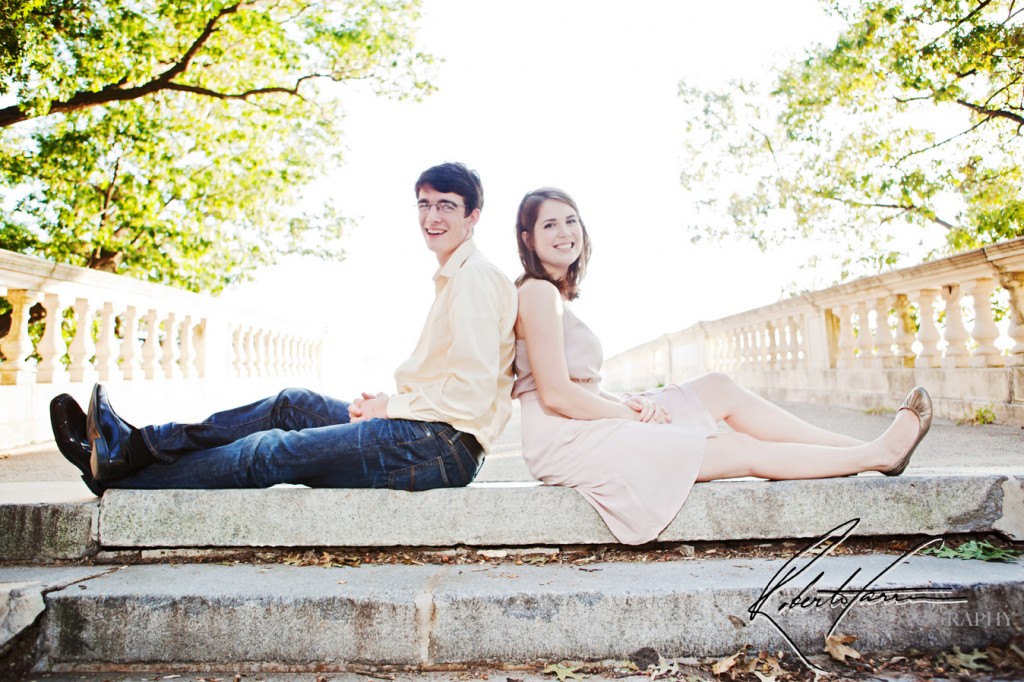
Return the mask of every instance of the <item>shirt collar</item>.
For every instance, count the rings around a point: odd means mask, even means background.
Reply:
[[[477,249],[473,241],[470,237],[458,247],[451,255],[445,265],[438,269],[433,278],[435,282],[439,282],[442,278],[449,279],[454,275]]]

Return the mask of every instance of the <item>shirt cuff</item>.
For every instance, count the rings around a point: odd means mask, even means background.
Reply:
[[[414,394],[408,393],[390,395],[386,410],[386,414],[389,419],[414,419],[413,414],[412,403],[415,398]]]

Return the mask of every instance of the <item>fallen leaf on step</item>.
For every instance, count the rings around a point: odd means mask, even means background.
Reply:
[[[834,659],[843,663],[848,658],[861,659],[861,654],[853,648],[846,646],[857,640],[856,636],[841,634],[827,635],[824,650]]]
[[[570,677],[577,680],[583,680],[590,676],[586,674],[578,672],[580,666],[567,667],[566,665],[556,663],[547,665],[542,672],[544,674],[553,674],[557,675],[559,682],[564,682],[565,679]]]
[[[731,656],[721,659],[714,664],[713,663],[712,670],[713,674],[720,675],[730,671],[744,655],[746,651],[746,645],[743,648]]]
[[[679,668],[677,663],[673,660],[660,659],[658,664],[653,669],[651,672],[651,680],[655,680],[659,677],[675,677],[679,672]]]
[[[954,652],[950,652],[943,655],[946,662],[960,670],[991,670],[991,667],[985,662],[988,657],[987,653],[978,651],[977,649],[970,653],[961,652],[959,647],[954,647]]]
[[[738,629],[746,626],[746,623],[740,618],[734,615],[729,615],[728,619],[733,626]]]

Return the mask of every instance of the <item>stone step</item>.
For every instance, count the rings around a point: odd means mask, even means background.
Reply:
[[[1007,564],[895,555],[799,556],[776,559],[693,559],[653,563],[402,565],[321,568],[284,565],[140,565],[115,568],[0,567],[0,583],[34,583],[45,593],[45,608],[37,630],[37,671],[162,670],[341,671],[360,665],[387,665],[436,670],[463,664],[504,665],[539,661],[621,659],[646,646],[668,658],[730,655],[744,646],[816,657],[821,653],[825,635],[838,619],[837,632],[857,637],[852,647],[861,651],[934,651],[1004,645],[1024,627],[1024,561]]]
[[[386,490],[348,490],[281,487],[259,490],[110,490],[100,500],[0,503],[0,560],[74,559],[91,556],[98,551],[155,548],[290,547],[515,546],[608,544],[616,541],[594,509],[572,489],[509,482],[474,484],[467,488],[412,493]],[[862,475],[848,478],[772,482],[748,480],[721,481],[697,484],[677,516],[658,538],[663,542],[683,542],[816,537],[831,527],[856,518],[855,536],[975,534],[998,532],[1013,540],[1024,540],[1024,476],[975,474],[971,475]]]

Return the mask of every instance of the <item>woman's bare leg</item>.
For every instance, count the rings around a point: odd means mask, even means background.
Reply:
[[[783,443],[797,443],[841,447],[849,447],[864,444],[864,441],[815,426],[807,422],[740,386],[724,373],[712,372],[687,382],[716,420],[724,420],[734,431],[751,436],[760,441]]]
[[[704,456],[697,480],[702,481],[749,476],[778,480],[820,478],[849,475],[867,471],[882,471],[896,464],[915,442],[919,425],[918,417],[909,410],[901,410],[887,431],[876,440],[851,446],[836,446],[804,443],[763,441],[744,433],[721,433],[707,439]]]

